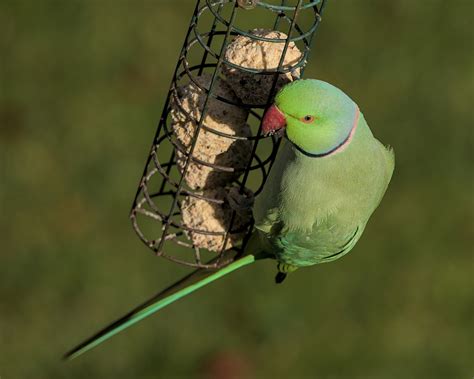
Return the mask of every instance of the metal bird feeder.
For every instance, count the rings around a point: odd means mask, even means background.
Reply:
[[[130,215],[134,229],[142,241],[159,256],[184,265],[205,268],[220,268],[229,262],[223,256],[224,251],[233,251],[237,255],[242,254],[253,227],[253,221],[249,209],[252,198],[261,192],[276,156],[280,140],[277,136],[262,136],[260,124],[264,111],[271,103],[277,90],[285,83],[301,76],[311,49],[311,43],[321,19],[326,0],[308,1],[281,1],[277,4],[253,0],[198,0],[196,4],[177,64],[156,133],[132,207]],[[273,53],[274,64],[249,63],[248,55],[256,54],[261,60]],[[285,59],[292,51],[297,56],[291,63]],[[213,149],[217,150],[214,158],[205,159]],[[208,216],[213,218],[214,226],[210,226]],[[208,263],[209,257],[217,258]]]

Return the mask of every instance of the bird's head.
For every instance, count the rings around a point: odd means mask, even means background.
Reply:
[[[312,79],[294,81],[282,88],[275,98],[274,104],[267,109],[262,122],[262,130],[264,134],[271,134],[284,129],[287,138],[302,152],[311,156],[320,157],[328,155],[341,150],[350,142],[355,131],[359,117],[359,108],[345,93],[328,83]]]

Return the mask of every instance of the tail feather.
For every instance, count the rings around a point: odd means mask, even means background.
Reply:
[[[219,270],[199,269],[190,274],[157,294],[122,317],[83,342],[65,354],[64,359],[73,359],[93,348],[120,332],[161,309],[170,304],[206,285],[240,268],[252,263],[257,259],[256,256],[250,254],[241,258]]]

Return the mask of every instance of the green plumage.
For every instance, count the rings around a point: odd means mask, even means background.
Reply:
[[[394,165],[394,155],[392,150],[386,148],[374,137],[358,107],[345,93],[328,83],[312,79],[298,81],[286,86],[276,97],[275,104],[285,117],[288,140],[284,141],[264,190],[254,206],[254,218],[265,250],[273,253],[278,261],[298,267],[332,261],[348,253],[359,239],[369,218],[380,202],[392,176]],[[316,154],[328,154],[320,157],[310,156]]]
[[[379,141],[374,138],[363,117],[360,117],[353,139],[344,151],[320,158],[311,158],[298,151],[288,141],[284,142],[263,192],[257,199],[254,208],[256,227],[261,232],[261,239],[266,251],[272,251],[280,261],[297,266],[306,266],[331,261],[349,252],[361,235],[370,216],[380,202],[392,175],[394,164],[393,152],[385,148]]]
[[[329,84],[318,80],[299,80],[284,87],[276,97],[275,104],[267,111],[263,121],[263,132],[273,132],[284,127],[286,136],[264,189],[257,198],[254,207],[255,229],[244,256],[219,271],[199,270],[161,292],[151,299],[76,347],[66,354],[66,358],[74,358],[103,342],[112,336],[177,300],[233,271],[262,258],[274,258],[278,263],[277,282],[281,282],[287,274],[301,267],[332,261],[348,253],[354,246],[362,234],[369,218],[380,202],[390,181],[394,167],[394,155],[392,150],[386,148],[374,137],[357,105],[343,92]]]

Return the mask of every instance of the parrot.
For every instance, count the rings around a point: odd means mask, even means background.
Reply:
[[[282,138],[282,143],[262,192],[256,197],[252,208],[254,227],[243,254],[235,257],[235,252],[226,251],[222,255],[231,262],[219,269],[198,269],[153,297],[66,353],[64,358],[69,359],[75,358],[139,321],[204,286],[236,270],[263,259],[272,259],[276,261],[277,271],[275,282],[280,283],[290,274],[301,268],[334,261],[350,252],[361,236],[370,217],[381,201],[393,174],[395,163],[395,156],[392,148],[384,145],[374,137],[358,105],[340,89],[324,81],[315,79],[298,79],[284,86],[276,95],[273,102],[264,113],[261,126],[261,133],[266,136],[276,134]]]

